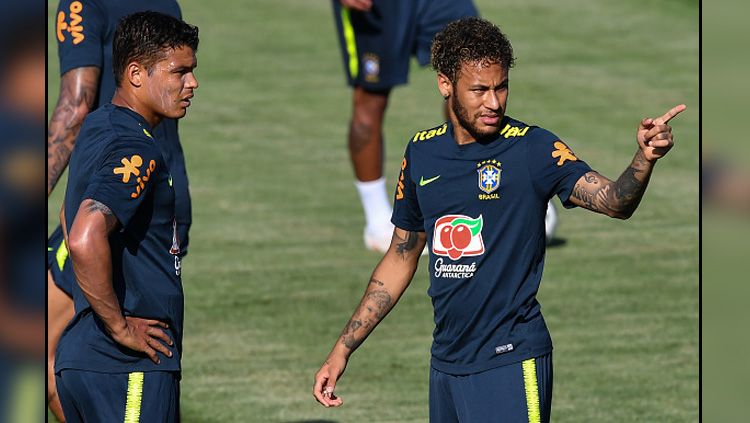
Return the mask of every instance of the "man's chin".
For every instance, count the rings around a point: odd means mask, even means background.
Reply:
[[[178,119],[182,118],[186,115],[187,111],[187,108],[179,108],[181,109],[175,111],[167,116],[165,116],[165,118],[172,119]]]
[[[477,139],[494,139],[499,135],[500,131],[500,127],[490,126],[485,125],[480,128],[475,128],[475,134]]]

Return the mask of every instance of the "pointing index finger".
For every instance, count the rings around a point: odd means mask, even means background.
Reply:
[[[654,120],[654,124],[665,124],[669,122],[673,118],[686,109],[686,105],[681,104],[674,107],[660,117]]]

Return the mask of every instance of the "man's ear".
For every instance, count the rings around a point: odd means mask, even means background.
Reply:
[[[449,97],[453,95],[453,85],[449,78],[442,73],[437,73],[437,82],[440,93],[444,99],[448,99]]]
[[[144,81],[142,79],[147,75],[147,71],[140,63],[136,62],[131,62],[126,66],[125,75],[125,80],[129,82],[132,86],[136,87],[140,87]]]

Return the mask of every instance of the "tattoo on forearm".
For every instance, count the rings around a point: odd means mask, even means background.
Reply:
[[[639,192],[642,194],[641,188],[642,184],[636,177],[639,171],[631,166],[626,169],[618,179],[615,184],[616,197],[629,202],[634,200],[638,196]]]
[[[419,238],[418,232],[406,232],[407,235],[405,239],[401,237],[398,233],[394,232],[394,237],[397,237],[396,252],[403,258],[405,258],[405,254],[412,251],[416,245]]]
[[[48,167],[47,188],[49,196],[68,163],[77,136],[86,115],[94,103],[97,90],[99,75],[98,68],[89,67],[73,69],[62,76],[60,96],[49,125],[47,145],[47,163]]]
[[[613,182],[595,172],[590,172],[584,175],[584,183],[576,184],[571,195],[574,198],[579,200],[585,208],[616,217],[630,217],[641,201],[650,177],[650,168],[648,162],[639,150],[631,164],[620,176],[617,181]]]
[[[372,284],[379,286],[383,286],[384,284],[383,282],[378,280],[374,278],[371,278],[369,283]]]
[[[393,300],[390,294],[384,289],[376,289],[368,291],[354,315],[347,324],[342,333],[341,338],[341,343],[351,350],[356,349],[364,340],[373,328],[378,324],[391,308]],[[365,329],[360,333],[356,333],[361,329]]]

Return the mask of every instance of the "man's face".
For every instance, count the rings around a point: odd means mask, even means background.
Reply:
[[[466,131],[475,141],[495,137],[501,130],[500,123],[505,113],[508,94],[508,71],[499,63],[464,63],[457,75],[455,85],[446,79],[440,81],[442,91],[447,89],[449,96],[449,105],[454,117],[454,125]]]
[[[145,77],[145,85],[148,102],[154,113],[164,118],[178,119],[184,117],[194,91],[198,86],[198,82],[193,72],[197,65],[197,61],[193,49],[185,46],[174,49],[167,49],[166,57],[155,63],[150,74]]]

